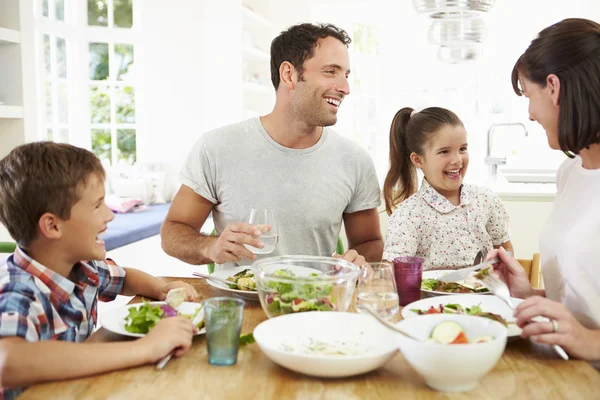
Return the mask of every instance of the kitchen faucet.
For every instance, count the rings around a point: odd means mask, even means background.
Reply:
[[[501,127],[517,126],[522,128],[526,137],[528,136],[528,132],[526,127],[523,123],[517,122],[512,123],[500,123],[492,124],[489,128],[487,132],[487,151],[485,160],[485,164],[488,165],[488,177],[494,180],[497,178],[498,165],[506,165],[506,157],[491,157],[493,138],[493,133],[496,128]]]

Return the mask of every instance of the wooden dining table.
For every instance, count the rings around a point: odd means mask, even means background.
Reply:
[[[19,399],[228,399],[492,399],[600,399],[600,373],[586,362],[579,360],[563,361],[547,346],[520,339],[507,343],[505,352],[493,370],[480,380],[479,385],[469,392],[457,393],[436,392],[426,386],[422,377],[415,372],[399,352],[384,366],[370,373],[343,379],[322,379],[299,374],[279,366],[265,356],[256,343],[240,347],[237,364],[229,367],[212,366],[208,364],[206,343],[204,335],[194,337],[192,348],[180,358],[172,359],[163,370],[157,370],[154,365],[146,365],[84,378],[34,385],[23,392]],[[255,327],[267,318],[259,303],[246,302],[241,334],[252,332]],[[228,294],[209,285],[204,279],[190,278],[161,278],[167,281],[182,280],[194,286],[203,299]],[[97,341],[134,340],[100,329],[90,338]],[[460,368],[461,359],[456,359],[456,368]],[[136,296],[131,303],[143,301]]]

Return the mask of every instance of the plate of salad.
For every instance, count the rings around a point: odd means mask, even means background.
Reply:
[[[423,299],[409,304],[402,308],[402,314],[403,318],[412,318],[420,315],[435,314],[463,314],[477,316],[498,321],[506,326],[508,330],[508,337],[518,337],[521,333],[521,329],[515,324],[514,311],[502,300],[495,296],[482,296],[475,294],[456,294],[440,297],[432,297]],[[522,302],[522,299],[515,298],[511,298],[512,303],[516,306]]]
[[[230,286],[223,283],[207,279],[207,283],[212,286],[232,293],[236,296],[247,300],[258,301],[258,296],[253,271],[248,266],[242,267],[225,269],[215,272],[210,275],[227,280],[232,282]]]
[[[199,313],[203,313],[202,304],[193,302],[182,302],[175,309],[165,302],[147,302],[133,304],[113,310],[102,317],[100,322],[105,329],[118,334],[135,337],[142,337],[162,319],[177,316],[183,316],[192,320]],[[204,320],[198,325],[199,331],[195,334],[202,334],[206,332],[204,325]]]
[[[473,276],[459,282],[444,282],[438,279],[451,271],[445,270],[434,270],[432,271],[424,271],[422,275],[421,287],[421,291],[427,293],[435,295],[443,295],[463,293],[468,294],[490,294],[488,288],[479,280]]]

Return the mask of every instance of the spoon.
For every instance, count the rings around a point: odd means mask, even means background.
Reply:
[[[381,317],[374,309],[370,307],[366,307],[365,309],[381,323],[387,327],[388,328],[409,338],[416,341],[421,342],[422,342],[422,340],[412,335]]]

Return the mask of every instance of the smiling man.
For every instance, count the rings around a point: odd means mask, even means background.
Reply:
[[[313,255],[330,256],[335,249],[342,222],[345,227],[350,249],[342,257],[359,265],[366,260],[381,260],[383,245],[376,208],[380,205],[380,193],[373,163],[367,152],[359,146],[328,128],[337,122],[337,112],[350,92],[348,77],[350,73],[348,46],[351,40],[345,31],[329,24],[299,24],[291,27],[274,39],[271,45],[271,79],[276,91],[276,103],[271,114],[220,128],[202,135],[189,153],[181,172],[182,186],[176,195],[161,231],[163,249],[169,254],[191,264],[216,263],[248,264],[257,257],[243,245],[262,247],[260,232],[243,222],[251,207],[273,208],[276,214],[279,241],[274,252],[269,255]],[[212,210],[217,236],[206,236],[198,232]]]

